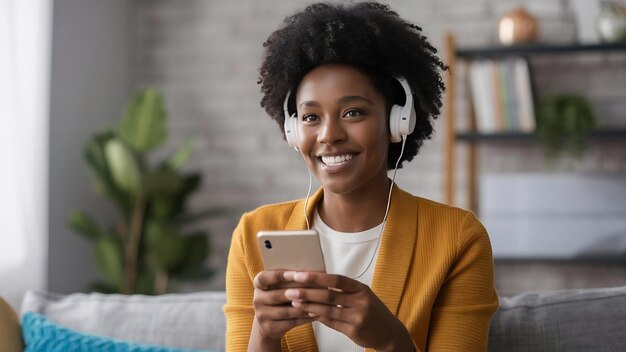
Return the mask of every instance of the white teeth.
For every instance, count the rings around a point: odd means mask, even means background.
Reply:
[[[346,155],[330,156],[322,156],[321,158],[323,163],[327,164],[328,165],[334,165],[342,163],[351,160],[353,156],[350,154],[344,154]]]

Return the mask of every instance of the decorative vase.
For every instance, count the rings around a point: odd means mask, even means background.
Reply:
[[[534,42],[536,40],[538,31],[538,22],[537,18],[521,7],[508,12],[500,18],[498,32],[500,43],[504,45],[509,45]]]
[[[601,39],[605,42],[617,42],[626,40],[626,6],[614,2],[606,1],[602,3],[602,7],[597,19],[597,28]]]

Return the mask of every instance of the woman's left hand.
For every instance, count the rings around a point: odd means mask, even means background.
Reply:
[[[306,312],[312,317],[327,326],[344,334],[359,346],[382,351],[393,350],[411,351],[414,347],[410,334],[404,326],[387,308],[368,286],[345,276],[314,272],[284,272],[285,280],[292,280],[296,282],[313,286],[318,288],[295,288],[286,290],[285,296],[292,301],[293,306]]]

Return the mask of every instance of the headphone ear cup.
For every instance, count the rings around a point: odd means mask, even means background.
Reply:
[[[286,138],[288,145],[296,150],[299,150],[297,145],[298,143],[297,128],[296,123],[297,119],[295,114],[288,116],[286,113],[284,125],[284,130]]]
[[[416,123],[416,114],[414,108],[414,103],[412,91],[408,82],[404,77],[396,77],[396,79],[401,85],[406,95],[406,100],[404,106],[397,105],[393,105],[391,110],[389,122],[390,124],[390,139],[392,143],[396,143],[401,142],[403,137],[406,137],[412,133],[413,133]]]
[[[403,107],[399,105],[393,105],[391,109],[389,121],[390,137],[390,141],[393,143],[397,143],[402,141],[401,127],[402,117],[402,113]]]

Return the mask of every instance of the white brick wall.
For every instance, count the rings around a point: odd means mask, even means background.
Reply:
[[[223,205],[231,210],[230,216],[209,220],[203,225],[210,229],[213,248],[211,263],[218,274],[212,282],[205,284],[201,288],[223,289],[223,274],[231,233],[242,212],[263,204],[300,197],[306,192],[308,176],[304,165],[296,152],[289,149],[281,139],[278,127],[259,106],[260,95],[257,80],[263,42],[279,25],[284,17],[305,6],[309,1],[265,0],[210,1],[206,0],[169,1],[137,0],[135,17],[135,86],[155,86],[165,94],[170,114],[172,145],[177,145],[189,136],[197,136],[200,142],[189,168],[202,171],[206,178],[201,193],[191,202],[194,209]],[[539,94],[544,94],[571,89],[588,93],[606,125],[626,125],[626,58],[621,54],[597,59],[543,58],[533,62],[538,73]],[[455,32],[460,45],[471,46],[493,44],[496,40],[497,18],[523,1],[471,0],[398,0],[389,2],[401,16],[422,26],[434,45],[440,48],[444,32],[448,30]],[[442,200],[442,122],[438,120],[435,138],[426,143],[420,155],[398,173],[398,183],[410,192],[437,200]],[[515,172],[542,170],[544,166],[539,148],[531,144],[483,146],[484,172]],[[541,21],[540,37],[543,41],[558,42],[571,41],[575,36],[575,25],[567,0],[534,0],[526,3]],[[565,161],[556,169],[593,170],[626,170],[626,159],[623,144],[593,144],[589,156],[579,161]],[[464,181],[459,177],[460,204],[464,204]],[[459,159],[459,169],[463,168],[463,158]]]

